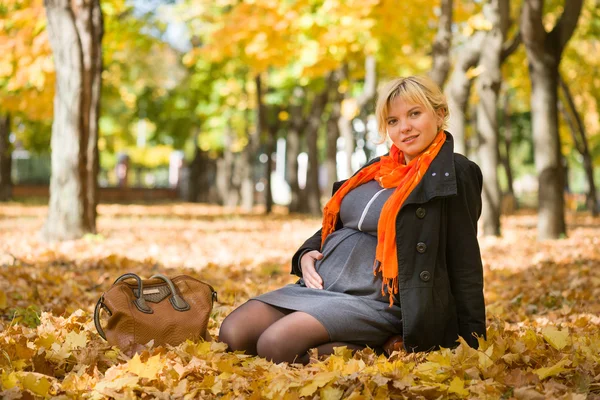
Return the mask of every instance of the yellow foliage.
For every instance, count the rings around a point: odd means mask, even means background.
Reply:
[[[24,308],[37,303],[43,311],[35,328],[5,318],[0,321],[0,398],[24,396],[83,398],[246,398],[291,399],[320,397],[325,399],[362,398],[528,398],[578,398],[593,395],[600,382],[597,367],[600,362],[600,323],[597,296],[600,285],[600,270],[593,267],[600,259],[597,246],[580,247],[577,243],[593,244],[597,241],[600,219],[581,215],[571,220],[571,237],[549,243],[538,243],[527,227],[531,215],[507,217],[506,238],[481,241],[484,262],[497,267],[485,271],[485,289],[505,311],[488,319],[487,340],[481,339],[478,351],[467,346],[462,337],[456,349],[442,349],[421,354],[398,352],[388,358],[369,349],[353,353],[344,347],[336,348],[332,356],[316,358],[307,366],[272,363],[260,357],[227,352],[225,343],[188,341],[176,347],[143,348],[131,358],[104,342],[95,331],[91,319],[94,302],[118,274],[132,271],[146,277],[153,268],[168,268],[170,274],[187,273],[211,282],[220,292],[208,327],[215,338],[223,318],[237,306],[257,294],[294,281],[288,274],[289,255],[320,221],[279,214],[266,218],[238,214],[218,206],[179,204],[143,206],[101,205],[99,210],[103,241],[82,240],[59,244],[40,243],[35,237],[36,220],[45,216],[45,207],[8,204],[0,208],[0,247],[0,289],[12,303],[10,307]],[[563,304],[544,306],[548,289],[562,293]],[[544,265],[539,267],[535,254],[544,255]],[[532,315],[528,305],[536,305],[540,313]],[[523,293],[522,304],[513,302],[518,293]]]

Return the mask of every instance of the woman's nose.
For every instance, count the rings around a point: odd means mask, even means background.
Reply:
[[[406,132],[410,131],[411,128],[409,122],[405,120],[400,120],[399,123],[400,127],[400,131],[402,132]]]

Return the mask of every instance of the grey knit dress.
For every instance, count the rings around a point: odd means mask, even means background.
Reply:
[[[329,333],[330,341],[340,341],[368,345],[372,347],[380,346],[391,336],[401,334],[401,311],[397,295],[393,307],[389,307],[389,296],[381,293],[382,281],[381,274],[374,275],[373,268],[377,243],[377,225],[383,204],[392,194],[394,189],[383,189],[375,180],[355,188],[346,195],[341,203],[340,218],[344,226],[328,236],[322,249],[323,258],[316,263],[316,269],[323,280],[323,289],[314,289],[306,287],[302,281],[259,296],[253,299],[278,307],[307,313],[319,320]]]

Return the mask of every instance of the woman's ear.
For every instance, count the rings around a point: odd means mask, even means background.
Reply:
[[[445,119],[445,115],[446,113],[444,108],[438,108],[436,111],[436,116],[438,131],[443,127]]]

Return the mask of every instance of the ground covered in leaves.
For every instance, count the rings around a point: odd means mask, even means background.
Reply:
[[[476,351],[465,345],[424,354],[394,353],[389,359],[367,350],[353,354],[342,348],[334,355],[320,360],[315,353],[309,366],[274,364],[260,358],[228,353],[221,343],[186,343],[174,348],[150,348],[131,358],[106,344],[97,334],[92,323],[93,307],[98,298],[121,273],[134,272],[146,278],[157,271],[173,276],[183,272],[211,283],[220,293],[208,329],[215,336],[225,315],[250,297],[294,281],[289,274],[289,259],[298,245],[318,228],[319,220],[281,214],[267,217],[203,205],[100,205],[99,234],[60,244],[45,244],[37,238],[46,214],[46,207],[8,203],[0,204],[0,398],[158,398],[162,399],[231,398],[409,398],[600,399],[600,220],[584,215],[568,215],[569,234],[566,239],[536,243],[536,215],[525,213],[503,219],[503,239],[480,238],[485,268],[485,287],[488,315],[488,337]]]

